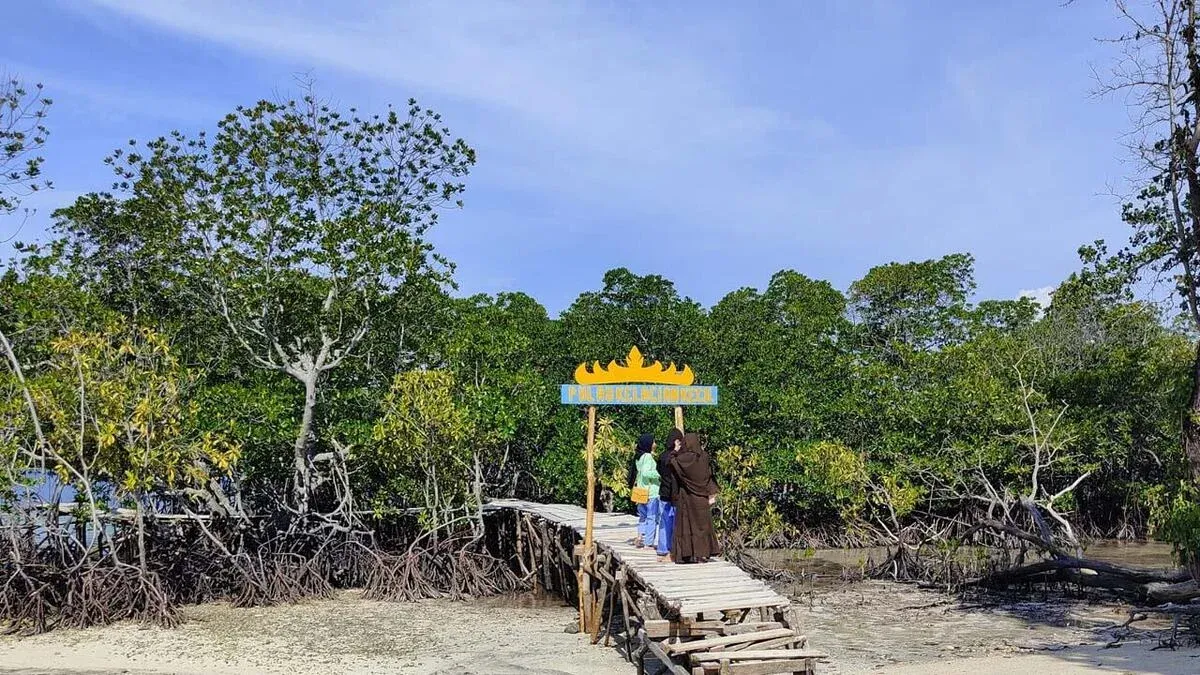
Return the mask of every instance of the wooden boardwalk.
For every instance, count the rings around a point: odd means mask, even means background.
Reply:
[[[632,659],[635,639],[638,643],[639,671],[643,668],[646,651],[656,656],[662,668],[678,675],[701,673],[740,673],[751,675],[774,673],[813,673],[813,663],[826,655],[806,649],[807,639],[799,634],[789,599],[735,565],[719,557],[703,564],[675,564],[659,562],[653,548],[635,548],[637,517],[625,514],[594,513],[593,535],[597,553],[596,574],[605,579],[603,594],[610,594],[609,624],[619,602],[624,613],[626,650]],[[586,511],[579,506],[505,499],[489,502],[485,509],[492,513],[507,511],[521,514],[529,529],[526,535],[518,523],[516,530],[516,555],[524,566],[526,553],[531,561],[528,567],[564,564],[569,558],[561,544],[557,553],[535,557],[534,548],[549,551],[549,540],[582,542],[586,524]],[[541,538],[529,526],[531,517],[541,522]],[[571,565],[578,571],[578,554]],[[547,526],[559,534],[547,535]],[[559,589],[569,594],[565,584]],[[531,577],[540,570],[530,569]]]
[[[599,547],[607,550],[624,565],[631,575],[642,581],[645,587],[682,617],[689,617],[735,609],[788,609],[790,601],[730,562],[717,558],[705,564],[678,565],[658,562],[655,550],[648,548],[638,549],[631,544],[636,535],[637,517],[625,514],[595,513],[594,518],[594,537]],[[493,508],[507,508],[532,514],[562,526],[573,528],[582,539],[585,526],[585,510],[576,505],[542,504],[518,500],[498,500],[490,503]]]

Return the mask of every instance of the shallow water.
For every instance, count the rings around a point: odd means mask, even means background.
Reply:
[[[819,585],[823,582],[857,576],[870,564],[884,560],[890,554],[886,547],[866,547],[860,548],[812,549],[764,549],[754,551],[754,555],[767,564],[801,573]],[[1085,547],[1085,556],[1109,563],[1155,569],[1171,569],[1175,568],[1170,544],[1158,542],[1130,542],[1114,540],[1098,540]]]
[[[1152,568],[1162,568],[1173,569],[1175,566],[1172,555],[1172,549],[1170,545],[1162,542],[1129,542],[1110,540],[1102,540],[1089,545],[1085,550],[1085,556],[1095,559],[1116,564]]]

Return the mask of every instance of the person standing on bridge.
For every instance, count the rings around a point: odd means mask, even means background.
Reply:
[[[670,562],[673,543],[673,536],[676,510],[673,502],[677,484],[670,462],[676,453],[682,449],[684,434],[679,428],[673,428],[668,435],[665,449],[659,457],[657,467],[660,479],[660,511],[656,547],[659,562]]]
[[[721,554],[714,530],[711,509],[719,489],[712,473],[709,454],[703,449],[699,434],[689,433],[684,437],[683,448],[672,456],[670,465],[677,483],[674,496],[675,522],[672,550],[675,562],[707,562],[709,558]]]
[[[659,522],[661,502],[659,498],[660,480],[653,451],[656,445],[652,434],[643,434],[638,440],[631,468],[630,484],[631,490],[631,500],[636,503],[639,519],[637,536],[633,542],[636,547],[654,546]]]

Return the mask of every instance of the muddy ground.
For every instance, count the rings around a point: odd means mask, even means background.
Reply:
[[[1137,631],[1118,628],[1128,617],[1127,607],[1113,603],[1060,598],[1036,602],[1025,599],[994,597],[967,599],[890,582],[862,581],[802,594],[798,599],[800,619],[813,647],[828,652],[832,658],[820,672],[836,675],[871,672],[1014,673],[1130,672],[1135,673],[1200,673],[1200,650],[1181,634],[1176,651],[1158,649],[1160,638],[1170,638],[1171,621],[1153,620],[1139,623]],[[1123,639],[1109,648],[1119,635]]]

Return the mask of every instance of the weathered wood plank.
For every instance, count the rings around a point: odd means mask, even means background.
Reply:
[[[737,635],[709,638],[690,642],[686,642],[669,645],[666,650],[672,654],[681,654],[690,652],[711,650],[716,647],[723,647],[743,643],[761,641],[786,637],[795,637],[794,632],[790,629],[781,628],[773,630],[746,633]]]
[[[679,581],[669,582],[665,580],[658,581],[655,585],[660,591],[685,594],[690,593],[710,594],[724,591],[730,593],[735,592],[739,593],[754,592],[775,594],[774,590],[767,586],[736,578],[725,582],[687,582]]]
[[[748,662],[742,663],[734,662],[729,665],[728,671],[729,675],[780,675],[798,673],[812,673],[812,659],[785,659],[783,660]],[[718,668],[718,673],[722,672]]]
[[[806,636],[793,634],[791,637],[783,637],[749,645],[744,648],[749,649],[774,649],[778,648],[789,649],[795,649],[805,647],[807,640]]]
[[[694,605],[698,604],[713,605],[723,602],[739,602],[748,601],[752,602],[765,601],[774,601],[785,602],[774,592],[766,591],[728,592],[715,591],[711,594],[702,594],[694,596],[682,595],[679,600],[684,604]],[[760,605],[749,605],[727,604],[717,609],[743,609],[747,607]]]
[[[693,663],[699,663],[707,661],[732,660],[744,661],[751,660],[800,659],[828,659],[827,654],[813,650],[778,649],[777,650],[714,651],[693,653],[689,656]]]
[[[738,600],[725,603],[697,604],[681,603],[678,610],[681,615],[691,615],[739,609],[766,607],[780,607],[789,605],[786,600],[779,598],[774,599],[752,600]]]
[[[689,671],[672,660],[665,652],[662,647],[658,642],[647,637],[644,631],[639,630],[639,635],[650,653],[654,655],[659,661],[664,666],[674,675],[689,675]]]

